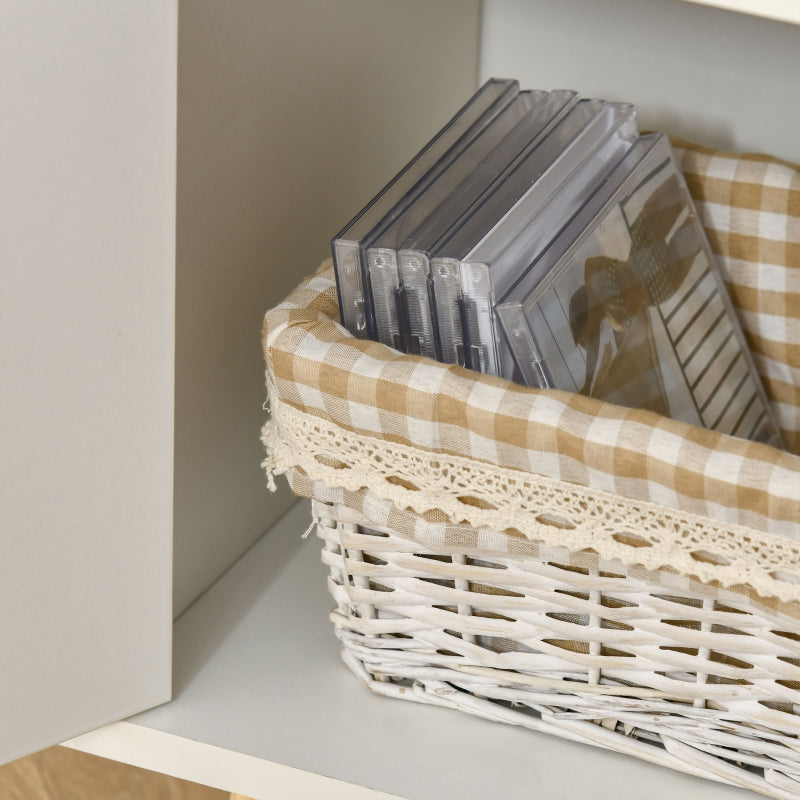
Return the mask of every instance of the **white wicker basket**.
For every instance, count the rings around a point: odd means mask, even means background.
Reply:
[[[620,563],[605,563],[594,553],[531,547],[530,556],[499,554],[490,560],[485,552],[438,550],[366,521],[355,509],[314,500],[313,507],[335,607],[331,615],[346,665],[375,693],[444,706],[611,749],[690,773],[746,787],[776,798],[800,797],[800,619],[750,594],[720,590],[694,581],[683,582],[674,573],[630,570]]]
[[[354,339],[336,324],[336,292],[330,265],[302,284],[289,299],[266,315],[264,341],[272,418],[264,428],[268,479],[285,472],[295,493],[312,499],[335,608],[331,615],[346,663],[375,693],[431,703],[589,743],[787,800],[800,797],[800,258],[800,170],[766,157],[734,157],[684,145],[683,166],[704,224],[721,261],[787,443],[794,455],[573,395],[538,392]]]

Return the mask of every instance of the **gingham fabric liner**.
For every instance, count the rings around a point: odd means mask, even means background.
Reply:
[[[800,168],[764,155],[736,155],[699,147],[677,139],[672,140],[698,212],[718,261],[766,388],[787,445],[793,452],[800,453]]]
[[[527,472],[740,526],[800,541],[800,457],[690,426],[640,411],[624,409],[573,394],[535,390],[419,357],[401,355],[377,343],[354,339],[335,322],[338,312],[332,267],[328,262],[265,318],[264,344],[278,427],[278,407],[286,405],[302,413],[330,421],[342,431],[445,455],[453,455]],[[720,261],[780,423],[787,442],[796,448],[800,430],[800,183],[796,169],[762,156],[736,157],[683,146],[677,149],[714,249],[731,248]],[[766,232],[762,238],[752,235],[756,219]],[[766,211],[752,210],[757,195]]]

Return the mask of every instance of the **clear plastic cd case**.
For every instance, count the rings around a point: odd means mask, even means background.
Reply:
[[[667,136],[659,133],[640,137],[633,105],[581,98],[572,90],[520,91],[518,81],[493,79],[483,85],[440,132],[331,242],[343,325],[355,336],[374,339],[405,353],[422,355],[537,387],[574,391],[620,405],[645,409],[724,433],[781,446],[780,434]]]
[[[506,180],[512,190],[499,193],[501,201],[494,209],[488,202],[479,210],[450,254],[461,254],[460,274],[461,284],[460,310],[465,341],[466,366],[492,374],[506,374],[506,359],[500,338],[495,335],[493,305],[516,281],[523,258],[532,258],[583,204],[586,196],[629,149],[638,135],[634,109],[631,105],[606,104],[582,131],[551,152],[541,146],[546,167],[534,170],[535,180],[522,174],[523,180]]]
[[[395,216],[391,223],[373,231],[365,242],[367,284],[375,321],[375,339],[407,352],[419,352],[432,357],[437,357],[436,343],[432,335],[434,323],[427,295],[428,260],[426,254],[445,230],[455,226],[481,196],[502,181],[503,174],[526,153],[532,149],[561,115],[568,112],[576,98],[575,92],[520,92],[463,150],[458,159],[447,164],[416,198],[414,203]],[[421,326],[412,331],[401,327],[404,308],[408,308],[412,318],[421,322]]]
[[[471,354],[471,346],[476,354],[483,352],[470,339],[468,327],[472,324],[474,338],[476,316],[464,316],[464,297],[459,265],[457,274],[449,272],[448,265],[464,259],[510,211],[520,204],[529,209],[538,208],[546,197],[558,189],[563,179],[607,131],[614,123],[614,109],[603,101],[580,100],[553,119],[551,124],[513,161],[497,174],[495,180],[479,194],[463,198],[456,214],[450,214],[445,225],[438,226],[415,242],[406,242],[406,249],[400,252],[404,257],[434,264],[430,282],[430,299],[440,330],[447,328],[455,338],[452,342],[440,335],[439,356],[441,360],[454,362],[480,370],[497,373],[496,364]]]
[[[707,241],[666,135],[659,135],[645,155],[534,289],[513,291],[496,309],[521,375],[533,385],[574,391],[620,405],[645,409],[731,435],[777,444],[780,440],[764,394]]]
[[[374,338],[374,323],[365,283],[366,268],[362,242],[377,228],[390,224],[393,218],[414,203],[415,199],[446,165],[458,159],[464,147],[519,95],[519,83],[514,79],[491,79],[485,83],[436,136],[412,160],[332,241],[332,250],[342,323],[352,334],[360,338]]]

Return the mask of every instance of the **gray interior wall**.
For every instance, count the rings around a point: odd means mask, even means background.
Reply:
[[[517,77],[528,88],[573,88],[585,95],[632,102],[637,106],[641,128],[678,134],[705,145],[738,151],[765,152],[800,163],[800,87],[800,26],[675,0],[484,0],[480,74],[484,78],[490,75]]]
[[[385,0],[236,0],[192,0],[179,5],[175,478],[175,609],[177,614],[268,527],[293,502],[287,491],[269,495],[260,466],[263,455],[259,438],[265,395],[260,339],[262,316],[329,254],[329,240],[475,90],[480,6],[476,0],[412,0],[401,4]]]

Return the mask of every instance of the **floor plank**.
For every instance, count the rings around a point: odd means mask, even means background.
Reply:
[[[229,800],[229,793],[62,747],[54,747],[0,767],[0,800]]]

